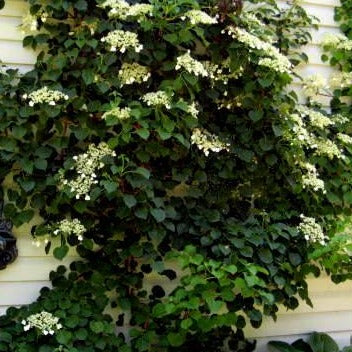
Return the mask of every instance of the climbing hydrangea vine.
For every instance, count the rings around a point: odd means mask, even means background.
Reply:
[[[304,83],[309,106],[302,106],[290,88],[295,67],[306,58],[299,48],[310,40],[309,28],[314,26],[313,20],[295,0],[282,9],[273,1],[184,1],[154,0],[142,2],[119,0],[29,0],[29,14],[25,16],[22,29],[27,32],[23,45],[38,52],[37,62],[29,72],[21,72],[11,69],[0,73],[0,172],[5,200],[5,216],[17,226],[30,222],[35,246],[41,244],[60,261],[74,249],[79,257],[67,270],[61,266],[50,274],[51,288],[43,288],[38,299],[28,306],[10,309],[0,320],[0,351],[52,351],[187,352],[193,349],[204,352],[252,351],[256,343],[245,338],[245,325],[260,327],[264,315],[275,318],[280,304],[294,310],[302,299],[310,305],[306,277],[325,269],[337,283],[351,277],[351,262],[346,229],[352,198],[349,194],[351,139],[349,109],[334,109],[330,115],[313,100],[324,86],[324,81],[313,78]],[[348,50],[349,42],[338,37],[336,50]],[[344,73],[343,84],[348,85],[350,77]]]

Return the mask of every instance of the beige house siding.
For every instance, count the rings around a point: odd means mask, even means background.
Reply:
[[[247,334],[258,339],[257,352],[266,352],[266,342],[271,339],[283,339],[292,340],[315,330],[329,332],[343,345],[348,343],[352,332],[352,282],[337,286],[333,285],[326,276],[318,279],[312,279],[310,287],[311,296],[314,303],[314,310],[304,304],[292,313],[281,310],[276,323],[269,319],[265,320],[262,326],[259,330],[248,328]],[[19,257],[16,262],[0,273],[0,314],[4,312],[8,306],[25,304],[32,301],[36,298],[41,287],[48,285],[48,272],[61,263],[50,256],[45,255],[43,249],[32,246],[29,234],[29,226],[23,226],[14,231],[18,239]],[[0,11],[0,61],[5,64],[25,70],[29,70],[35,59],[35,54],[29,50],[23,48],[21,43],[22,35],[18,28],[21,18],[27,7],[24,2],[16,0],[7,0],[5,8]],[[333,69],[320,61],[320,52],[318,44],[323,34],[327,32],[339,32],[333,18],[334,6],[338,5],[337,0],[308,0],[304,5],[310,13],[318,17],[321,22],[319,31],[313,33],[313,43],[304,48],[310,60],[309,64],[301,67],[299,71],[304,75],[320,73],[328,77]],[[299,91],[300,85],[295,83],[295,89]],[[70,256],[65,262],[71,261],[74,257]]]

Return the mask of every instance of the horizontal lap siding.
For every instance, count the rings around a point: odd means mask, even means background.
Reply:
[[[349,343],[350,330],[352,329],[352,282],[334,286],[327,277],[310,280],[310,291],[314,306],[314,310],[303,303],[296,311],[287,312],[280,308],[276,324],[270,319],[265,319],[261,329],[247,328],[247,334],[258,339],[257,352],[267,351],[266,342],[272,339],[285,339],[289,341],[302,336],[314,330],[330,332],[342,344]],[[49,285],[48,278],[48,272],[62,263],[44,254],[43,248],[32,247],[29,232],[29,226],[24,226],[19,229],[15,229],[15,233],[18,238],[19,257],[17,261],[0,273],[0,314],[4,313],[7,306],[26,304],[34,300],[38,295],[40,288]],[[20,18],[27,8],[26,4],[21,1],[7,0],[5,8],[0,13],[0,61],[12,67],[17,67],[23,70],[28,70],[35,61],[35,54],[29,50],[23,48],[21,41],[23,35],[19,29]],[[325,32],[339,32],[333,18],[334,8],[339,3],[335,0],[307,0],[304,5],[310,13],[319,18],[321,22],[320,29],[312,33],[313,41],[305,49],[311,63],[298,68],[298,72],[304,76],[319,73],[327,77],[334,71],[320,59],[321,54],[318,44]],[[63,264],[67,264],[75,258],[73,251]],[[294,83],[293,88],[300,94],[300,83]],[[150,284],[154,281],[151,277]]]

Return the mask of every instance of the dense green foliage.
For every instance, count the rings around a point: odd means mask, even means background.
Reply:
[[[297,340],[291,344],[285,342],[279,341],[270,341],[268,345],[271,347],[270,351],[281,352],[339,352],[340,349],[336,342],[328,335],[323,333],[315,333],[317,332],[311,334],[307,342],[306,342],[301,339]],[[352,352],[352,346],[345,346],[340,352]]]
[[[53,277],[53,290],[44,289],[39,300],[28,307],[10,310],[0,321],[0,351],[51,351],[54,347],[69,352],[102,350],[135,351],[248,351],[254,347],[242,335],[247,322],[259,328],[264,314],[275,318],[279,304],[295,310],[300,298],[309,302],[306,278],[309,274],[319,275],[322,262],[336,282],[351,277],[351,262],[345,236],[337,235],[344,230],[343,222],[335,221],[349,216],[352,197],[346,197],[345,179],[350,180],[349,159],[350,147],[336,138],[336,133],[345,129],[346,120],[338,116],[328,116],[317,108],[306,109],[299,105],[295,94],[287,89],[293,78],[289,58],[294,66],[306,58],[298,49],[309,40],[312,21],[298,4],[294,3],[281,10],[274,2],[191,1],[154,0],[144,9],[120,1],[52,0],[30,0],[30,15],[26,17],[23,28],[32,31],[24,40],[24,45],[40,51],[34,69],[24,75],[12,69],[0,75],[0,176],[7,181],[5,215],[18,226],[31,220],[37,211],[43,222],[32,229],[35,240],[45,242],[47,252],[52,245],[54,256],[61,260],[74,245],[83,262],[72,264],[67,280],[60,269]],[[39,335],[37,330],[24,331],[20,321],[44,309],[59,318],[63,328],[53,335]],[[115,324],[129,330],[129,339],[111,337]],[[55,248],[53,238],[61,240]]]

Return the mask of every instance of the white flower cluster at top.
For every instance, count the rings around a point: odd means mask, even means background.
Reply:
[[[194,9],[186,12],[181,18],[182,20],[186,20],[186,18],[190,21],[192,25],[203,24],[209,25],[212,24],[216,24],[217,22],[217,18],[213,18],[203,11]]]
[[[27,34],[32,32],[36,32],[38,29],[38,18],[40,18],[40,19],[43,23],[46,22],[49,15],[45,11],[40,14],[32,15],[32,14],[28,12],[27,14],[22,17],[22,22],[20,27],[22,32],[22,33]]]
[[[52,106],[54,106],[59,102],[63,100],[68,100],[69,96],[57,90],[51,90],[47,87],[46,86],[42,88],[32,92],[29,95],[25,94],[21,97],[25,100],[29,100],[29,106],[33,107],[35,104],[39,104],[46,103]]]
[[[137,18],[138,22],[147,15],[152,16],[153,12],[153,6],[149,4],[139,4],[131,5],[127,2],[123,0],[106,0],[100,7],[106,8],[110,8],[109,13],[108,11],[108,16],[112,18],[116,18],[121,20],[125,20],[129,18],[129,17],[133,18]]]
[[[297,109],[301,116],[306,117],[308,117],[310,121],[310,125],[316,127],[320,129],[324,129],[329,126],[331,126],[335,124],[329,117],[320,112],[302,105],[301,106],[297,106]]]
[[[111,116],[117,119],[118,120],[126,120],[130,118],[131,109],[128,107],[123,108],[117,107],[115,107],[110,110],[106,112],[102,115],[102,119],[106,120],[105,119]]]
[[[62,326],[59,322],[59,318],[56,317],[51,313],[45,311],[41,311],[43,312],[31,315],[24,320],[22,320],[22,324],[24,327],[24,331],[28,331],[32,328],[37,328],[40,332],[41,334],[46,335],[54,335],[54,333],[58,330],[62,328]]]
[[[322,42],[321,43],[323,47],[330,47],[342,50],[352,50],[352,40],[348,39],[347,37],[340,33],[335,33],[337,34],[331,33],[327,33],[323,38]]]
[[[340,89],[352,87],[352,72],[336,72],[331,75],[329,83],[331,88],[334,89]]]
[[[303,188],[307,188],[312,189],[315,191],[323,191],[323,193],[326,193],[324,181],[318,178],[319,175],[316,169],[315,165],[311,164],[312,163],[304,162],[306,163],[301,163],[300,166],[306,170],[306,172],[302,177],[302,182]]]
[[[177,62],[175,68],[177,70],[181,70],[179,69],[183,68],[188,72],[195,75],[196,76],[201,76],[205,77],[209,75],[203,64],[200,62],[191,57],[189,49],[186,53],[178,57],[177,58]]]
[[[305,239],[309,242],[314,244],[315,243],[319,243],[323,245],[325,245],[328,238],[324,233],[322,228],[320,224],[317,223],[315,219],[311,217],[307,217],[303,215],[300,215],[301,221],[297,228],[304,236]]]
[[[263,57],[259,59],[258,64],[269,68],[280,73],[290,73],[291,71],[292,65],[288,58],[282,54],[281,54],[279,50],[269,42],[266,42],[257,37],[257,36],[250,33],[244,29],[230,26],[223,30],[222,31],[223,34],[227,33],[229,35],[233,38],[246,45],[252,50],[263,51]]]
[[[346,134],[342,133],[337,133],[337,137],[341,142],[345,144],[352,145],[352,137]]]
[[[77,219],[67,220],[69,219],[64,219],[58,223],[55,230],[53,231],[54,235],[63,235],[68,236],[73,235],[77,236],[78,240],[81,241],[83,240],[83,235],[86,231],[86,229],[84,225]]]
[[[93,144],[89,145],[87,152],[73,157],[75,163],[74,168],[79,176],[75,179],[71,180],[63,179],[62,181],[63,185],[67,185],[71,192],[75,194],[76,199],[80,199],[82,196],[86,200],[90,200],[89,194],[90,190],[93,185],[98,183],[97,178],[96,172],[104,167],[103,158],[108,156],[115,157],[116,155],[115,151],[111,150],[109,146],[106,143],[102,142],[97,146]]]
[[[120,30],[115,30],[111,32],[106,36],[101,38],[101,42],[106,43],[110,46],[110,51],[114,52],[119,51],[123,54],[129,48],[134,48],[135,52],[139,52],[143,49],[143,45],[139,42],[137,34],[133,32]]]
[[[135,63],[129,64],[131,63],[123,63],[121,69],[119,70],[118,77],[120,81],[122,86],[125,85],[130,85],[134,83],[140,83],[145,82],[151,77],[151,73],[150,73],[148,68],[139,64],[134,62]]]
[[[303,89],[305,93],[305,95],[311,98],[315,98],[323,91],[328,89],[329,88],[326,80],[322,75],[318,74],[315,74],[305,78],[303,84]]]
[[[146,93],[141,99],[149,106],[164,106],[168,109],[172,108],[171,107],[171,97],[164,91],[158,91],[154,92]]]
[[[192,130],[191,143],[197,145],[198,149],[202,150],[205,155],[208,156],[210,151],[218,153],[219,152],[223,150],[229,151],[230,144],[223,141],[221,141],[219,137],[211,133],[205,129],[196,128]]]

